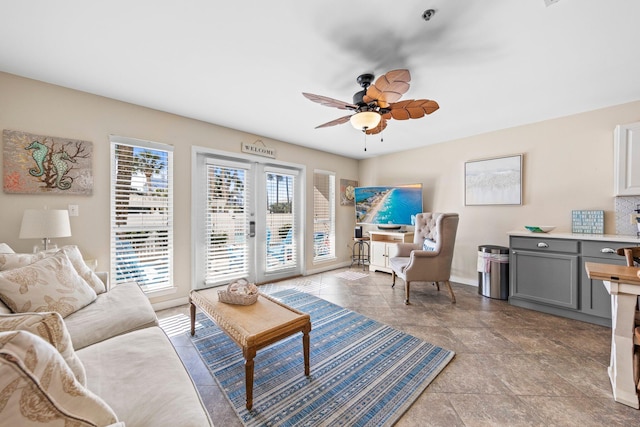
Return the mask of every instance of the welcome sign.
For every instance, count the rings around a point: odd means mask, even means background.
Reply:
[[[276,158],[276,150],[272,148],[266,146],[262,140],[256,140],[253,144],[245,143],[241,143],[241,151],[244,153],[253,154],[271,158]]]

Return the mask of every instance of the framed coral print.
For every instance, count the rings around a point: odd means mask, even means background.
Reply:
[[[3,130],[3,188],[5,193],[88,195],[92,193],[93,182],[92,169],[92,152],[93,146],[91,142],[65,138],[37,135],[19,131]]]
[[[354,190],[358,185],[358,181],[354,180],[342,179],[340,181],[340,205],[347,206],[355,206],[354,199]]]
[[[469,206],[480,205],[522,205],[522,166],[523,154],[511,156],[469,161],[465,163],[465,205]]]

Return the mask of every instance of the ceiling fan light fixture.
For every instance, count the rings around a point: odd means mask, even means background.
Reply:
[[[381,116],[378,112],[372,111],[363,111],[355,114],[350,117],[350,121],[353,127],[358,130],[363,131],[375,128],[379,124],[381,120]]]

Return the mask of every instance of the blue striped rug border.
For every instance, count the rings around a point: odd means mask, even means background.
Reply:
[[[201,357],[245,426],[391,426],[399,419],[433,380],[453,358],[455,353],[424,341],[364,316],[309,294],[293,289],[287,289],[269,295],[310,315],[312,323],[311,340],[311,377],[304,376],[301,334],[297,334],[259,351],[255,359],[254,392],[254,404],[251,411],[247,411],[245,405],[244,359],[240,348],[205,315],[198,311],[195,337],[189,336]]]

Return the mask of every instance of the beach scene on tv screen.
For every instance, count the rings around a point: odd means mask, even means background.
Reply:
[[[422,184],[410,184],[412,185],[357,187],[354,196],[355,202],[356,222],[362,224],[393,225],[415,225],[415,214],[422,212]]]

